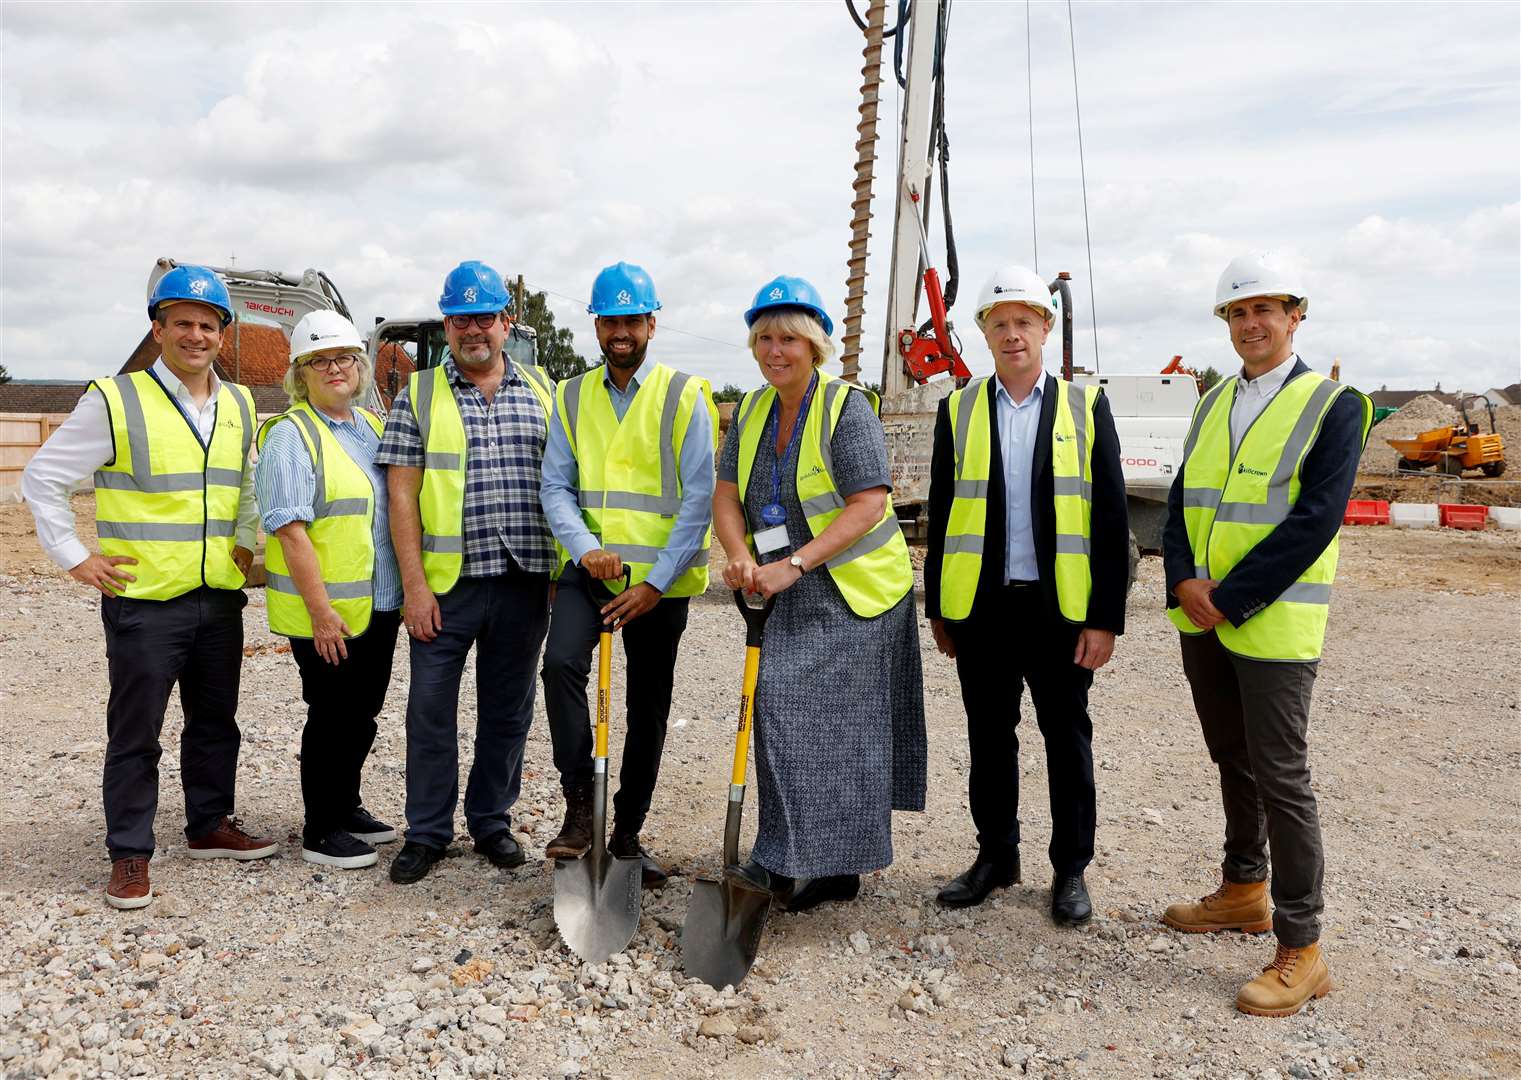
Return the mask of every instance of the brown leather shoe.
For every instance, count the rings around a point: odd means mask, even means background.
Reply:
[[[1262,933],[1272,928],[1267,882],[1245,883],[1222,881],[1221,886],[1213,893],[1197,901],[1171,904],[1163,913],[1163,922],[1174,929],[1189,933],[1235,930],[1250,933]]]
[[[547,859],[568,858],[578,858],[585,854],[591,843],[593,790],[591,785],[579,785],[565,790],[566,812],[561,831],[547,844],[545,853]]]
[[[1237,1008],[1244,1013],[1267,1017],[1285,1017],[1297,1014],[1311,998],[1321,998],[1330,993],[1334,986],[1318,942],[1302,948],[1292,948],[1279,944],[1274,959],[1257,978],[1243,986],[1236,999]]]
[[[148,871],[149,858],[141,856],[130,856],[113,860],[111,878],[106,890],[106,900],[111,907],[120,910],[138,909],[147,906],[151,900],[151,890]]]
[[[228,858],[245,861],[263,858],[273,854],[278,850],[278,844],[272,838],[251,836],[242,829],[240,819],[224,817],[210,833],[188,842],[187,846],[190,857],[199,859]]]

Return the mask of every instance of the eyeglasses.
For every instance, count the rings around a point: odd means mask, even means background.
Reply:
[[[449,324],[456,330],[465,330],[471,327],[472,323],[479,329],[488,329],[495,324],[498,317],[497,313],[489,314],[463,315],[448,315]]]
[[[320,372],[330,372],[334,370],[348,371],[360,360],[359,356],[355,354],[345,354],[337,356],[318,357],[308,360],[303,366],[312,368]]]

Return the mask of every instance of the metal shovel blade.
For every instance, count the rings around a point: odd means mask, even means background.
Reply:
[[[740,886],[726,877],[717,880],[699,876],[695,881],[680,939],[684,967],[687,973],[718,989],[729,985],[738,986],[754,963],[770,907],[771,894]]]
[[[641,907],[641,860],[637,858],[619,858],[606,853],[597,861],[591,851],[580,859],[557,859],[554,880],[554,918],[564,943],[587,963],[601,963],[628,946],[638,926]]]

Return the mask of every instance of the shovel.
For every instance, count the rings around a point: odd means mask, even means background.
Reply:
[[[600,627],[594,761],[593,829],[589,851],[579,859],[557,859],[554,877],[554,919],[565,944],[587,963],[600,963],[628,946],[639,924],[641,893],[641,861],[639,857],[621,858],[609,854],[606,845],[607,770],[612,631],[604,622]],[[613,596],[610,590],[587,576],[587,591],[598,608]],[[625,569],[625,588],[629,574]]]
[[[685,971],[716,988],[739,984],[753,965],[771,903],[771,896],[723,874],[718,878],[696,877],[680,939]],[[753,702],[765,623],[775,603],[774,596],[760,609],[746,603],[741,592],[734,591],[735,600],[746,621],[746,655],[741,700],[728,799],[723,848],[723,866],[737,865],[749,742],[753,721]]]

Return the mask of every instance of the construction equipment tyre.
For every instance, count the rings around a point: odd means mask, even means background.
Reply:
[[[1481,466],[1482,473],[1485,477],[1492,478],[1500,477],[1505,471],[1507,463],[1503,461],[1486,463]]]
[[[1439,471],[1446,475],[1456,477],[1460,476],[1464,470],[1461,457],[1450,454],[1443,456],[1439,464]]]

